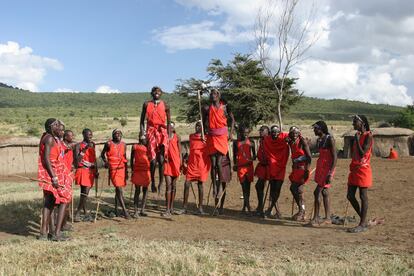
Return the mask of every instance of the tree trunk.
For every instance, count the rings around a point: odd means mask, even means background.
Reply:
[[[277,106],[277,112],[278,120],[280,131],[284,130],[283,129],[282,115],[281,110],[281,98],[279,95],[279,100]]]

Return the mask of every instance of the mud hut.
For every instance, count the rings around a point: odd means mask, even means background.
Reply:
[[[373,129],[374,143],[373,152],[374,156],[381,157],[385,157],[389,155],[390,148],[394,148],[399,154],[399,156],[407,156],[414,155],[414,138],[414,131],[410,129],[400,128],[386,127],[384,128],[379,128]],[[355,132],[353,129],[343,134],[344,142],[344,158],[350,158],[351,149],[350,146],[354,138]]]

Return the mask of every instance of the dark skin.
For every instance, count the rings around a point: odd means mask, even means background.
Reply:
[[[126,208],[123,195],[123,191],[122,187],[115,187],[115,212],[117,216],[118,214],[118,203],[120,204],[125,218],[130,220],[130,216]],[[105,168],[109,168],[109,165],[106,159],[106,158],[105,154],[109,151],[109,147],[108,143],[105,143],[104,147],[101,153],[101,157],[104,163],[105,167]],[[122,135],[123,134],[119,131],[118,131],[113,134],[112,141],[113,143],[117,144],[121,143]],[[128,178],[128,173],[127,166],[125,166],[125,173],[126,181]],[[125,161],[126,159],[126,152],[125,150],[124,155]]]
[[[134,217],[137,218],[140,216],[148,216],[145,212],[146,203],[147,201],[147,197],[148,187],[143,186],[143,187],[137,185],[135,186],[134,201]],[[134,166],[135,158],[135,156],[134,147],[133,146],[131,151],[130,166],[133,171]],[[141,188],[143,193],[141,210],[138,214],[139,201],[139,197],[141,192]],[[147,140],[143,137],[142,136],[140,140],[139,138],[139,144],[142,145],[147,146]]]
[[[216,175],[216,180],[217,178],[216,184],[217,185],[213,186],[213,193],[215,196],[215,206],[217,206],[219,202],[219,199],[221,195],[223,192],[224,191],[224,193],[221,198],[220,205],[218,211],[219,215],[222,215],[224,211],[224,204],[226,196],[226,191],[225,191],[227,184],[225,181],[219,182],[218,181],[218,175]],[[231,169],[231,164],[229,156],[228,152],[226,157],[223,157],[223,162],[226,158],[228,160],[228,164],[230,172],[231,174],[232,167]]]
[[[266,181],[265,179],[258,178],[257,182],[255,186],[257,194],[258,202],[258,206],[256,210],[258,215],[261,216],[265,215],[264,214],[263,212],[264,208],[264,189]],[[260,143],[262,143],[265,136],[269,135],[269,132],[267,128],[263,128],[262,126],[259,131],[260,139]],[[263,164],[261,165],[265,165],[267,164]]]
[[[51,126],[47,131],[46,136],[41,140],[44,145],[44,153],[42,157],[44,164],[45,168],[47,172],[51,178],[52,182],[51,183],[54,188],[59,188],[58,180],[50,162],[50,152],[52,147],[55,146],[55,137],[59,137],[61,130],[61,125],[57,123]],[[42,211],[42,221],[40,231],[40,235],[43,236],[47,235],[48,231],[48,227],[51,223],[52,219],[52,213],[54,209],[55,205],[55,199],[52,193],[46,192],[44,195],[44,205]],[[61,237],[61,229],[65,215],[66,204],[62,204],[64,203],[58,205],[57,217],[56,226],[54,230],[54,234],[57,238]]]
[[[322,195],[325,212],[325,217],[322,222],[330,222],[330,204],[329,189],[317,185],[314,191],[314,215],[310,223],[312,224],[320,224],[321,222],[319,218],[320,207],[321,195]],[[332,157],[332,163],[330,169],[331,172],[333,172],[336,166],[337,160],[337,156],[334,137],[330,136],[326,139],[326,135],[319,127],[314,127],[314,131],[315,135],[319,137],[319,141],[326,141],[326,145]],[[332,179],[332,174],[328,174],[325,181],[326,184],[330,184]]]
[[[75,145],[75,159],[74,157],[75,166],[78,167],[82,161],[83,156],[89,148],[95,148],[95,143],[92,141],[93,135],[92,131],[86,131],[83,135],[83,142],[87,144],[86,145],[81,151],[80,148],[80,144]],[[74,217],[75,215],[75,221],[79,221],[79,213],[83,210],[85,216],[86,214],[86,206],[87,200],[91,187],[89,187],[81,185],[80,188],[81,188],[80,195],[80,200],[76,211]],[[89,168],[91,169],[95,169],[95,178],[96,180],[99,176],[98,169],[96,162]]]
[[[210,154],[211,166],[211,178],[213,182],[213,186],[216,186],[217,184],[222,182],[222,165],[223,154],[217,152],[211,155]],[[221,99],[220,94],[217,90],[212,90],[210,94],[210,100],[211,106],[204,106],[202,115],[204,124],[208,124],[209,120],[209,111],[211,107],[215,108],[219,108]],[[232,135],[234,127],[234,118],[233,114],[227,105],[225,105],[225,113],[231,121],[231,127],[229,135],[229,141],[232,141],[233,139]],[[215,176],[218,174],[219,177],[217,181]],[[208,125],[204,129],[210,130]]]
[[[203,207],[203,201],[204,195],[203,186],[204,186],[202,181],[198,181],[197,183],[198,189],[198,202],[199,204],[198,209],[198,213],[200,214],[204,214]],[[188,200],[191,183],[191,181],[186,181],[184,185],[184,194],[183,205],[184,211],[182,212],[186,213],[187,211],[188,204]],[[201,123],[197,122],[195,126],[195,133],[201,135]],[[188,160],[183,160],[185,161],[181,164],[187,165]]]
[[[66,146],[69,149],[66,149],[64,154],[67,154],[67,151],[73,151],[74,149],[74,142],[73,144],[74,139],[74,135],[72,131],[68,131],[63,133],[63,142]],[[65,218],[63,222],[63,226],[61,227],[64,227],[69,220],[69,212],[70,204],[67,204],[66,209],[66,213]],[[71,171],[73,172],[74,171],[74,167],[72,163]]]
[[[281,188],[283,184],[283,180],[270,179],[269,183],[270,187],[270,195],[271,203],[267,210],[266,211],[266,215],[269,217],[274,207],[276,210],[275,218],[281,218],[281,214],[279,210],[277,202],[280,195]],[[275,140],[279,137],[280,133],[280,130],[276,128],[272,128],[270,134],[272,139]]]
[[[246,212],[246,210],[251,213],[250,202],[249,204],[250,194],[250,188],[251,184],[246,176],[241,183],[243,195],[244,202],[243,205],[242,212]],[[233,141],[233,164],[234,162],[233,171],[237,171],[239,165],[237,161],[237,157],[238,151],[237,141]],[[249,133],[249,129],[245,128],[247,129],[242,129],[239,133],[240,142],[246,142],[250,139],[248,137]],[[254,142],[251,142],[250,148],[251,152],[252,159],[251,160],[250,159],[248,164],[245,164],[245,166],[249,166],[256,158],[255,147]]]
[[[159,179],[158,192],[162,187],[164,176],[164,159],[165,150],[163,145],[161,145],[160,150],[154,159],[150,160],[151,182],[151,192],[157,192],[157,188],[155,185],[155,172],[157,163],[158,161],[159,173]],[[160,100],[162,93],[161,89],[156,89],[152,94],[151,92],[152,100],[148,101],[143,104],[142,110],[140,118],[140,129],[139,136],[141,137],[144,132],[145,134],[145,122],[147,121],[147,117],[146,113],[148,104],[150,102],[157,104],[161,101]],[[166,115],[167,119],[167,131],[169,136],[171,132],[170,125],[171,119],[170,112],[170,108],[168,104],[164,102]]]
[[[165,194],[166,200],[166,212],[162,215],[168,217],[172,215],[173,213],[173,205],[176,193],[176,184],[178,177],[174,177],[166,175],[165,177],[166,183],[166,190]],[[172,124],[170,125],[171,133],[171,134],[169,138],[172,139],[175,132],[174,125]],[[181,153],[181,145],[180,138],[177,134],[178,151]],[[182,156],[180,153],[180,168],[183,163],[182,160]]]
[[[355,232],[359,232],[366,229],[368,226],[367,220],[368,202],[368,188],[361,187],[349,185],[347,193],[347,198],[359,216],[360,217],[360,221],[359,225],[355,228],[350,230]],[[352,142],[356,144],[356,149],[361,157],[366,154],[370,148],[370,145],[372,141],[372,135],[369,135],[365,140],[362,146],[360,144],[360,137],[363,133],[367,131],[364,124],[360,120],[354,119],[353,124],[354,129],[357,131],[354,138],[354,142]],[[356,198],[356,192],[359,188],[360,197],[361,201],[361,206]]]
[[[291,131],[289,134],[290,143],[293,143],[299,139],[299,145],[304,151],[307,159],[304,166],[305,172],[303,178],[303,182],[299,183],[292,182],[290,189],[295,201],[299,208],[299,212],[292,217],[299,220],[303,220],[305,215],[304,202],[303,194],[304,192],[304,181],[308,178],[309,174],[309,168],[310,164],[311,156],[310,150],[308,145],[304,138],[301,136],[299,131]]]

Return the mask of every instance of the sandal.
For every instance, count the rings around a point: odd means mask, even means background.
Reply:
[[[359,233],[364,232],[368,230],[368,227],[367,226],[363,226],[359,225],[359,226],[352,228],[348,229],[347,232],[352,233]]]

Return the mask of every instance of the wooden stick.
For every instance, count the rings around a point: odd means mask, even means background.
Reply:
[[[195,199],[196,205],[198,209],[199,207],[199,205],[198,200],[195,193],[192,183],[193,182],[190,182],[190,186]]]
[[[295,201],[293,195],[292,197],[291,212],[291,216],[293,216],[294,210],[294,203]]]
[[[263,209],[264,209],[268,194],[270,185],[270,181],[266,181],[268,182],[265,195],[263,201]],[[270,206],[270,198],[269,200],[269,208]]]
[[[102,186],[99,196],[99,201],[97,197],[96,200],[98,201],[97,204],[94,220],[94,223],[96,223],[97,218],[99,210],[101,200],[103,189],[103,188]],[[108,169],[108,187],[110,183],[110,174]],[[96,184],[99,185],[99,182]],[[102,179],[104,179],[103,177]]]
[[[349,200],[348,199],[346,204],[345,211],[344,222],[343,227],[347,226],[346,225],[347,217],[349,204]]]
[[[222,193],[219,198],[218,202],[213,211],[212,216],[214,215],[218,207],[221,203],[222,198],[224,195],[226,191],[227,185],[222,192]]]
[[[74,214],[74,196],[73,181],[72,184],[72,198],[71,202],[72,200],[71,205],[71,222],[73,225],[74,221],[74,216],[73,218]]]
[[[198,99],[199,105],[200,118],[201,124],[201,137],[204,142],[204,129],[202,113],[201,99],[201,95],[200,90],[197,90]]]

